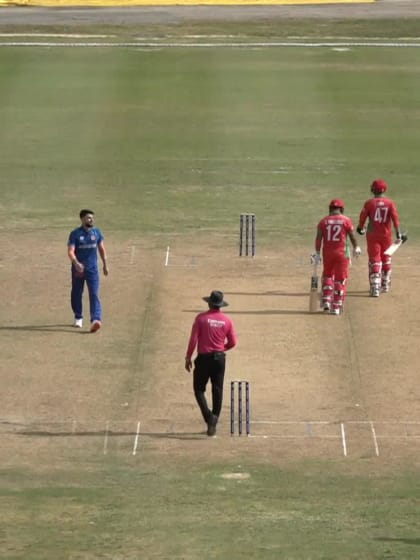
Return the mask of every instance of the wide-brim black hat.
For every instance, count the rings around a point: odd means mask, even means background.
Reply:
[[[228,306],[228,302],[224,301],[224,296],[223,292],[215,290],[211,292],[210,296],[207,296],[203,297],[203,300],[210,304],[214,307],[219,307],[217,308]]]

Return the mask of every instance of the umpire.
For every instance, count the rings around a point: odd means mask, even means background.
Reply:
[[[232,320],[219,309],[228,305],[222,292],[216,290],[211,292],[210,296],[201,298],[208,303],[208,310],[197,315],[193,324],[185,358],[185,368],[189,373],[192,368],[192,355],[197,347],[197,355],[194,361],[193,382],[194,394],[207,427],[207,436],[214,436],[216,432],[216,426],[221,412],[223,397],[223,389],[226,359],[225,352],[238,344]],[[211,380],[212,394],[212,409],[209,408],[205,394],[207,383]]]

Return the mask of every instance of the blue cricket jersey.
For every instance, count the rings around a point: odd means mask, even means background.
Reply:
[[[75,253],[77,260],[83,264],[86,269],[97,269],[97,256],[98,244],[104,239],[102,233],[99,229],[94,227],[87,230],[81,226],[73,231],[69,234],[68,246],[75,246]]]

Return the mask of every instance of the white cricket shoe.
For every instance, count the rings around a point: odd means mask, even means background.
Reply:
[[[335,308],[331,310],[331,313],[335,315],[340,315],[341,310],[339,309],[341,308]]]
[[[78,328],[82,328],[83,326],[83,321],[80,317],[80,319],[75,319],[74,323],[73,324],[74,327]]]

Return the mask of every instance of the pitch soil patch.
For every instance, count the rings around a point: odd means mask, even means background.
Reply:
[[[418,329],[416,315],[418,297],[410,288],[418,275],[420,262],[408,244],[395,255],[392,291],[376,300],[368,297],[366,257],[361,257],[352,267],[345,313],[340,317],[308,313],[309,267],[305,249],[289,251],[260,250],[256,258],[236,257],[233,239],[220,237],[205,245],[176,238],[168,255],[161,241],[127,240],[118,262],[112,260],[117,248],[110,242],[111,276],[102,279],[104,326],[96,335],[74,329],[69,304],[69,268],[62,243],[55,243],[48,254],[38,253],[42,235],[24,235],[0,263],[9,295],[1,301],[2,359],[1,429],[5,437],[2,455],[34,452],[40,461],[54,449],[57,456],[67,457],[68,453],[131,453],[137,436],[138,452],[201,460],[211,452],[212,458],[233,459],[245,453],[263,461],[275,462],[307,456],[339,458],[343,457],[396,459],[400,457],[410,461],[419,454],[420,436],[420,403],[416,369]],[[236,323],[239,346],[228,354],[224,407],[216,438],[208,438],[193,395],[191,375],[184,370],[184,356],[193,318],[207,306],[201,298],[213,289],[223,290],[230,305],[226,310]],[[233,379],[247,379],[251,385],[251,438],[230,436],[229,409],[229,382]]]

